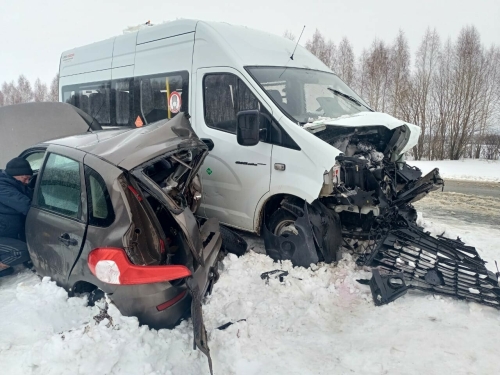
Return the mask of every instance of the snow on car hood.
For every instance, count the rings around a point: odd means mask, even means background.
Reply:
[[[406,126],[409,130],[411,134],[405,146],[401,151],[402,154],[407,151],[416,144],[421,133],[420,127],[413,124],[407,123],[392,116],[385,113],[377,112],[361,112],[354,115],[346,115],[336,118],[321,118],[311,123],[306,124],[303,128],[314,134],[319,131],[324,130],[327,126],[352,127],[383,126],[391,130],[401,126]]]

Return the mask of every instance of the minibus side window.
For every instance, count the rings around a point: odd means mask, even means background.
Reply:
[[[262,112],[265,111],[255,96],[239,78],[232,74],[216,73],[218,74],[209,74],[204,77],[204,105],[205,123],[210,127],[227,132],[236,134],[236,121],[237,113],[244,110],[255,110],[260,108]],[[268,124],[263,124],[266,128]]]
[[[203,83],[204,91],[204,112],[205,124],[209,127],[229,133],[236,134],[236,126],[237,112],[245,110],[259,110],[266,115],[273,122],[261,119],[261,130],[267,130],[261,133],[261,141],[297,150],[301,149],[274,119],[267,110],[258,100],[248,87],[235,75],[227,73],[215,73],[205,75]],[[276,92],[280,95],[279,91]]]
[[[145,125],[164,119],[174,118],[176,114],[182,112],[188,112],[188,76],[187,72],[181,72],[179,73],[172,73],[161,75],[142,77],[135,77],[136,90],[138,97],[138,107],[136,111]]]
[[[112,101],[112,108],[114,105],[115,119],[115,125],[124,126],[134,126],[133,122],[134,118],[133,113],[133,79],[129,78],[131,79],[126,79],[113,81],[112,87],[113,89],[112,93],[114,101]]]
[[[93,117],[102,125],[112,125],[111,112],[111,86],[109,81],[107,82],[99,82],[68,86],[63,87],[63,100],[81,109],[88,114]]]

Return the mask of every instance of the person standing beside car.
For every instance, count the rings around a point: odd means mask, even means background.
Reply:
[[[33,172],[28,162],[24,159],[19,157],[11,160],[7,163],[5,170],[0,170],[0,277],[9,275],[13,273],[12,266],[17,265],[30,260],[29,254],[25,240],[25,220],[31,204],[32,194],[32,190],[27,186],[33,174]]]

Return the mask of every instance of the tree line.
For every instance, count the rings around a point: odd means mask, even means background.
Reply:
[[[57,102],[59,99],[59,75],[57,74],[51,81],[50,85],[48,85],[37,78],[33,85],[30,82],[24,75],[20,75],[16,81],[6,82],[4,81],[0,87],[0,107],[10,105],[31,102],[45,102],[50,101]]]
[[[322,61],[369,103],[374,110],[388,113],[399,119],[420,126],[422,134],[412,152],[414,158],[434,160],[449,159],[456,160],[463,157],[496,159],[500,158],[500,47],[495,45],[488,47],[483,46],[478,30],[473,26],[465,26],[454,41],[450,37],[443,42],[435,29],[427,29],[413,57],[405,35],[402,29],[391,43],[375,38],[369,47],[364,49],[359,56],[355,55],[352,44],[346,36],[337,44],[317,30],[304,46]],[[58,101],[58,74],[54,78],[49,86],[37,79],[33,85],[22,74],[16,82],[3,82],[0,91],[0,106],[29,102]],[[283,35],[293,41],[297,38],[287,30]]]
[[[427,29],[413,57],[402,29],[391,43],[376,39],[356,57],[350,40],[346,36],[337,44],[317,30],[304,46],[321,60],[362,97],[374,110],[391,114],[395,117],[420,126],[423,134],[412,151],[413,157],[418,160],[423,158],[432,160],[445,159],[456,160],[463,157],[500,159],[500,46],[485,47],[476,28],[472,26],[465,26],[455,40],[449,39],[442,41],[436,30]],[[287,30],[283,35],[293,41],[297,38]]]

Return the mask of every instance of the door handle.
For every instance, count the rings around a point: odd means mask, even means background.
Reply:
[[[66,245],[67,246],[74,246],[78,245],[78,241],[76,239],[69,237],[71,236],[67,233],[64,233],[59,236],[59,241]]]

